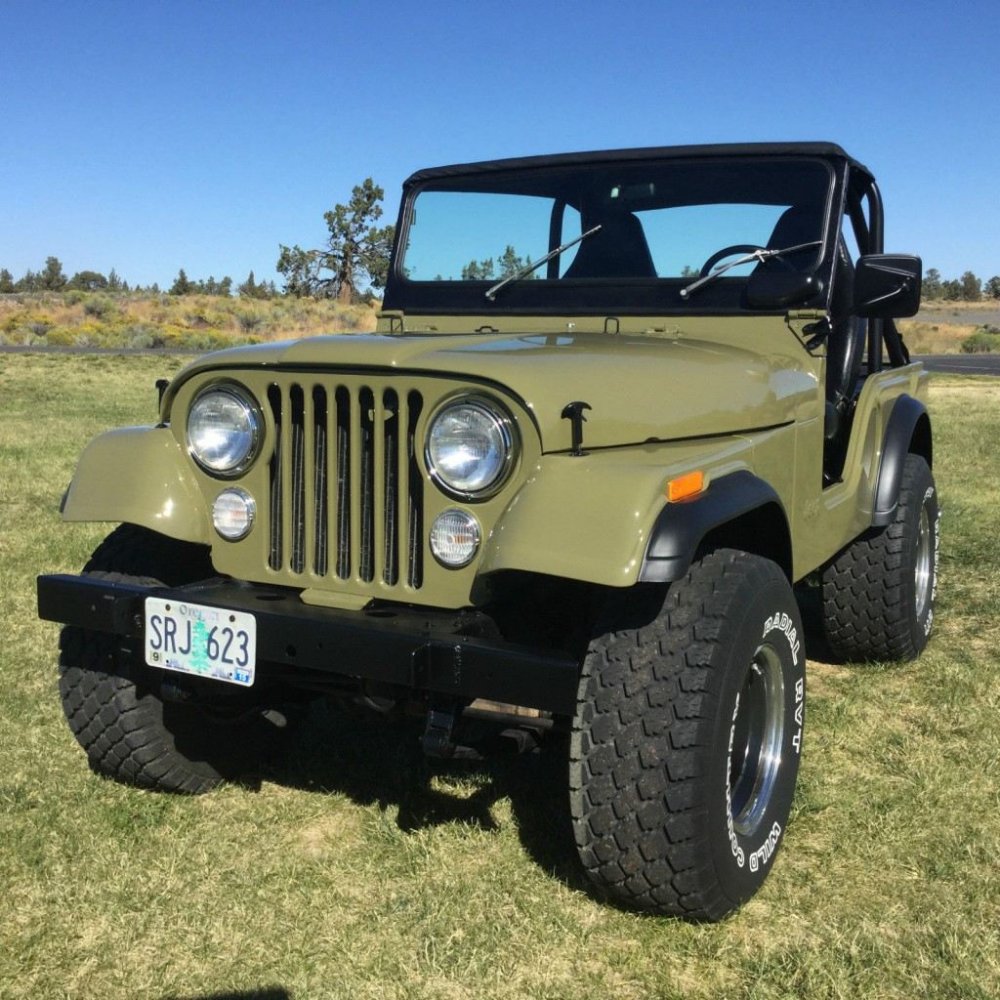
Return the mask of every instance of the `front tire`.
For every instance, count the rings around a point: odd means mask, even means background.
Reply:
[[[121,782],[154,790],[189,794],[209,791],[225,779],[236,778],[257,764],[282,731],[263,715],[256,693],[224,690],[217,682],[202,681],[199,688],[184,687],[186,679],[144,665],[141,649],[118,637],[75,627],[65,627],[60,636],[59,688],[66,719],[94,771]],[[121,525],[95,550],[83,573],[109,580],[153,586],[181,585],[214,575],[206,548],[181,542],[132,525]],[[288,714],[273,713],[270,718],[287,723]]]
[[[760,887],[771,867],[789,816],[798,770],[804,711],[804,652],[799,612],[788,580],[774,562],[734,550],[717,550],[693,564],[686,577],[670,586],[660,611],[641,624],[606,632],[592,642],[583,667],[571,741],[570,803],[578,851],[586,873],[604,895],[627,907],[693,919],[718,920],[752,896]]]

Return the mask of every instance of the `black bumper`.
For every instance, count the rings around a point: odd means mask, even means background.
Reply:
[[[402,686],[408,689],[467,700],[480,698],[569,715],[574,712],[578,680],[578,663],[569,655],[468,635],[461,615],[407,608],[353,612],[314,607],[303,604],[294,591],[251,586],[223,579],[179,588],[153,588],[70,575],[50,575],[38,577],[38,606],[40,618],[144,641],[144,598],[153,596],[252,613],[257,621],[257,662],[273,669],[291,668],[290,677],[330,674]]]

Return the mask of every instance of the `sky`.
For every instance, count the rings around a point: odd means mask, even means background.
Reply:
[[[131,284],[169,286],[181,267],[190,278],[275,279],[279,244],[320,247],[327,232],[322,215],[369,175],[385,189],[385,221],[395,221],[401,181],[421,167],[499,157],[581,150],[696,143],[801,140],[833,141],[873,170],[886,202],[886,250],[919,254],[948,279],[970,269],[983,279],[1000,273],[1000,113],[1000,4],[996,0],[788,2],[575,2],[356,0],[109,2],[105,0],[0,0],[0,264],[18,278],[56,255],[68,276],[79,270],[115,271]]]

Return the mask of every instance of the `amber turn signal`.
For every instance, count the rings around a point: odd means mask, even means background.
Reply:
[[[694,471],[668,481],[666,488],[666,496],[669,502],[676,502],[686,500],[703,492],[705,484],[705,474],[701,471]]]

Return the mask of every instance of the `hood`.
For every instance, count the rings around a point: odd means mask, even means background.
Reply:
[[[293,366],[297,368],[387,368],[410,372],[450,375],[504,387],[532,412],[541,432],[544,451],[560,451],[571,447],[570,422],[561,416],[564,407],[573,400],[588,403],[583,447],[592,448],[735,433],[776,426],[791,421],[804,396],[816,394],[816,377],[788,356],[770,357],[741,348],[697,339],[668,339],[599,333],[567,333],[546,335],[476,334],[470,335],[374,334],[329,336],[222,351],[206,356],[185,369],[171,387],[170,396],[185,379],[204,371]]]

